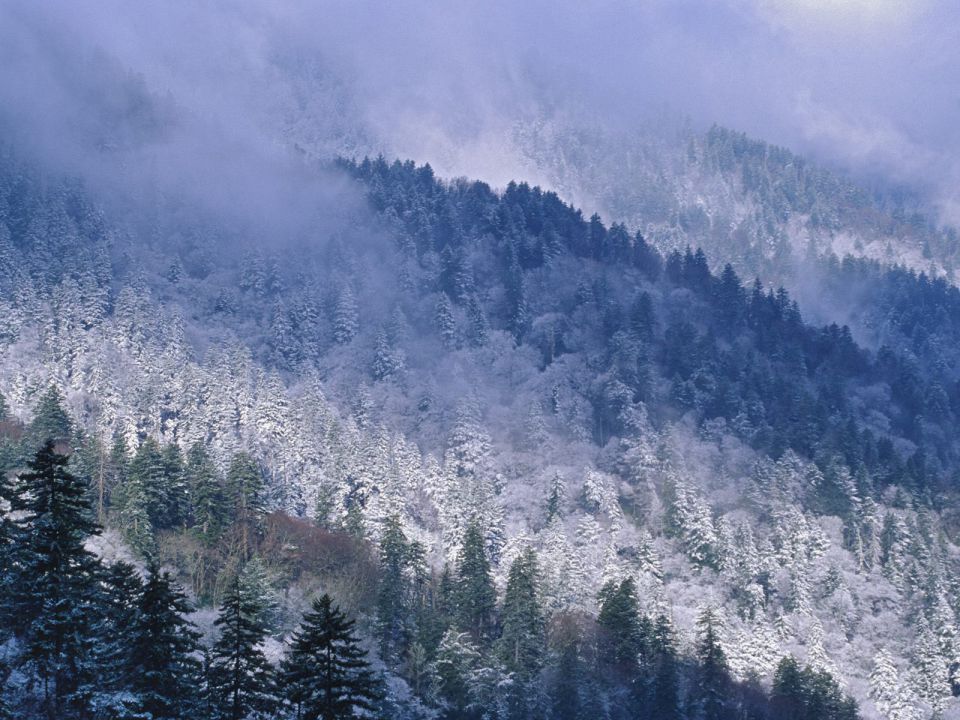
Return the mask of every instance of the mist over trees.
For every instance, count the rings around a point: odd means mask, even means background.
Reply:
[[[332,236],[291,243],[256,242],[192,207],[158,207],[135,223],[97,208],[94,192],[75,182],[44,177],[9,149],[0,167],[0,454],[4,470],[2,525],[5,703],[38,717],[339,717],[355,710],[385,717],[567,718],[910,717],[952,710],[957,651],[955,518],[958,398],[953,286],[927,275],[859,260],[817,265],[824,297],[854,310],[854,325],[812,324],[789,292],[740,275],[694,247],[665,252],[631,228],[585,215],[550,192],[519,182],[497,191],[480,182],[438,179],[429,166],[375,159],[337,163],[345,187],[370,203]],[[340,673],[320,661],[334,647]]]

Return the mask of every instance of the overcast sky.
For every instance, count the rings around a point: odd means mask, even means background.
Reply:
[[[648,109],[665,106],[688,115],[701,127],[715,121],[849,169],[917,187],[955,220],[960,219],[960,4],[943,0],[605,0],[594,2],[491,0],[471,4],[410,0],[304,0],[238,1],[7,0],[0,5],[0,115],[22,143],[28,140],[54,160],[102,173],[135,173],[144,161],[173,183],[185,172],[201,187],[226,174],[261,191],[274,182],[282,188],[291,137],[321,150],[378,148],[434,163],[441,172],[480,176],[498,183],[519,169],[500,140],[510,122],[542,112],[589,113],[615,128],[627,128]],[[229,191],[215,202],[230,203]]]

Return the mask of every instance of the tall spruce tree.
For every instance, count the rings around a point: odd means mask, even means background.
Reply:
[[[263,477],[259,465],[248,453],[239,453],[233,456],[227,474],[226,489],[229,503],[232,509],[233,517],[238,533],[239,548],[243,559],[248,559],[253,549],[254,542],[260,532],[262,520],[266,512]]]
[[[243,720],[247,718],[271,717],[276,704],[272,667],[260,647],[268,632],[260,619],[262,609],[241,587],[239,577],[233,583],[214,624],[221,631],[210,655],[209,679],[210,691],[214,696],[213,704],[217,709],[216,717],[226,720]]]
[[[329,595],[325,594],[313,602],[311,611],[305,615],[299,629],[294,635],[290,650],[281,667],[281,683],[286,697],[293,706],[297,720],[339,720],[353,716],[358,711],[374,711],[380,695],[378,685],[353,630],[355,621],[348,619]]]
[[[48,440],[29,463],[29,472],[20,475],[12,499],[12,508],[20,514],[14,522],[16,545],[14,557],[13,627],[23,647],[17,663],[40,681],[42,710],[49,719],[79,717],[87,710],[91,682],[96,678],[92,661],[97,613],[96,577],[99,571],[99,561],[84,545],[85,539],[101,531],[93,519],[87,489],[79,479],[68,471],[68,457],[55,452],[53,440]]]
[[[68,439],[71,435],[72,422],[64,406],[64,398],[57,387],[52,383],[40,398],[35,408],[33,419],[29,425],[26,437],[28,445],[27,449],[32,452],[43,445],[48,440],[58,441]]]
[[[206,543],[213,544],[219,539],[229,522],[230,512],[225,494],[221,477],[206,448],[202,443],[197,442],[188,450],[186,471],[191,501],[191,520],[194,532]]]
[[[507,717],[524,720],[546,703],[539,693],[539,684],[532,680],[542,667],[545,650],[545,622],[538,598],[539,590],[539,573],[535,552],[528,548],[515,559],[510,568],[501,618],[502,632],[497,644],[500,658],[504,666],[512,675],[513,681],[506,695]]]
[[[538,597],[539,589],[539,571],[535,552],[528,548],[515,559],[510,568],[503,607],[501,615],[502,633],[498,643],[499,654],[506,668],[520,678],[528,679],[540,669],[545,651],[545,621]]]
[[[698,664],[697,679],[697,698],[705,720],[720,720],[728,716],[731,686],[728,661],[719,641],[719,620],[713,608],[705,607],[697,618],[698,636],[696,646],[696,655]]]
[[[92,703],[95,717],[134,719],[144,717],[140,709],[139,698],[131,691],[134,671],[130,641],[139,619],[139,604],[143,589],[143,582],[133,565],[120,561],[103,568],[99,581],[100,622],[95,650],[95,660],[98,674],[95,693]]]
[[[138,449],[130,464],[128,481],[124,501],[125,507],[134,501],[126,497],[127,491],[146,512],[153,528],[168,528],[175,524],[177,511],[176,500],[168,474],[168,466],[160,446],[153,438],[147,438]]]
[[[652,661],[653,659],[652,677],[650,693],[650,717],[659,720],[680,720],[680,713],[676,643],[673,628],[669,618],[661,612],[654,624]]]
[[[14,487],[5,470],[0,466],[0,644],[7,639],[7,629],[11,627],[10,613],[13,608],[11,602],[11,594],[14,588],[13,582],[14,556],[16,529],[13,519],[11,508],[14,501]]]
[[[169,574],[151,563],[138,606],[138,618],[130,638],[132,677],[132,689],[140,696],[140,708],[155,720],[188,717],[197,702],[197,689],[200,683],[200,664],[197,657],[199,634],[185,616],[191,609],[184,594],[175,585]]]
[[[496,595],[491,575],[490,564],[486,554],[483,534],[477,521],[471,521],[465,532],[457,569],[456,601],[458,621],[461,628],[470,633],[475,642],[484,643],[490,639],[494,631]]]
[[[400,656],[408,644],[410,636],[411,607],[409,601],[410,594],[406,574],[409,559],[407,543],[398,519],[394,517],[385,521],[380,543],[380,557],[381,577],[377,600],[377,615],[380,634],[382,656],[386,658],[395,658]]]
[[[598,641],[598,656],[601,663],[625,678],[631,678],[636,676],[643,640],[643,627],[639,610],[634,581],[629,577],[618,583],[609,581],[600,592],[600,611],[597,618],[600,634]]]

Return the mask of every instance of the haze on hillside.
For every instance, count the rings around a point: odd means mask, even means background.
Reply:
[[[223,180],[255,173],[293,148],[323,156],[377,152],[429,162],[444,175],[476,176],[499,185],[537,170],[503,140],[514,123],[537,118],[575,117],[622,129],[664,111],[689,116],[700,129],[716,122],[812,156],[859,177],[908,186],[949,221],[956,220],[960,107],[954,81],[960,70],[954,43],[960,27],[960,9],[943,0],[723,0],[719,2],[496,2],[438,7],[428,2],[144,2],[12,2],[0,10],[3,56],[0,84],[2,116],[44,150],[68,158],[85,170],[117,152],[127,173],[140,174],[130,163],[151,161],[157,174],[211,173]],[[211,186],[201,174],[193,184]]]

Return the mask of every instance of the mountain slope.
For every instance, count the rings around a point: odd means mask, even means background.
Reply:
[[[51,380],[60,387],[96,458],[122,438],[131,457],[203,447],[224,474],[243,450],[257,460],[267,509],[305,518],[332,533],[351,532],[380,543],[394,517],[407,541],[420,542],[438,594],[444,565],[457,565],[470,524],[475,522],[501,599],[510,569],[528,547],[538,551],[543,609],[556,624],[596,618],[601,587],[633,581],[645,618],[671,617],[683,657],[696,658],[697,618],[711,617],[735,681],[767,687],[785,653],[838,678],[868,717],[879,717],[868,687],[876,656],[886,649],[901,672],[893,691],[899,700],[931,710],[951,701],[951,666],[957,656],[956,555],[948,509],[956,494],[958,398],[950,312],[956,291],[918,276],[855,263],[834,270],[835,294],[844,299],[844,278],[859,273],[864,289],[890,298],[890,305],[857,304],[872,323],[921,301],[944,310],[883,329],[884,351],[858,345],[846,327],[810,325],[787,293],[743,284],[732,269],[713,274],[708,256],[690,251],[662,256],[643,236],[584,216],[552,193],[514,183],[499,194],[480,182],[438,180],[428,166],[372,160],[337,165],[351,196],[367,197],[330,230],[271,244],[169,200],[152,208],[146,228],[97,209],[96,197],[71,181],[51,181],[8,152],[0,176],[0,302],[4,303],[0,387],[13,415],[25,421]],[[203,600],[216,600],[237,559],[226,552],[197,573],[195,529],[161,519],[150,500],[131,500],[131,475],[118,474],[106,497],[105,519],[131,543],[153,544]],[[341,599],[369,615],[371,635],[379,632],[369,587],[343,587]],[[699,670],[689,669],[679,683],[693,708]],[[409,667],[385,653],[388,670],[413,685]],[[136,510],[152,516],[147,539],[130,522]],[[452,649],[434,638],[425,648],[432,664]],[[279,587],[284,560],[265,554]],[[616,689],[578,689],[617,703]],[[158,488],[175,479],[162,469]],[[96,485],[95,462],[84,471]]]

